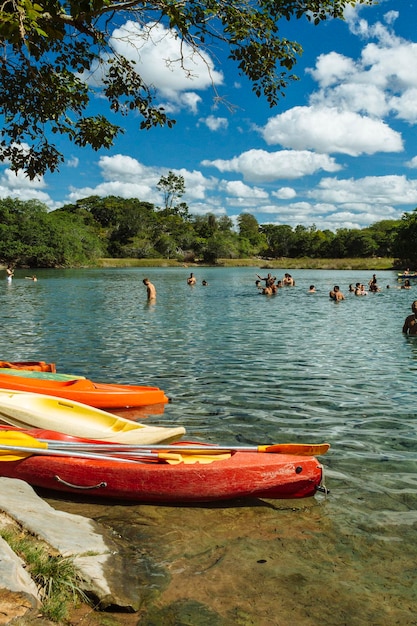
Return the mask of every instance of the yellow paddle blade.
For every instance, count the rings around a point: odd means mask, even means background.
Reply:
[[[183,452],[183,453],[177,455],[179,458],[175,460],[168,458],[163,459],[169,464],[177,464],[181,463],[188,464],[193,464],[197,463],[204,464],[208,464],[216,461],[229,459],[232,455],[230,453],[207,455],[209,454],[202,454],[194,453],[188,454]],[[158,458],[164,458],[160,453]]]
[[[0,461],[13,461],[22,459],[32,455],[33,453],[21,451],[1,450],[1,444],[9,446],[18,446],[44,449],[48,449],[48,444],[40,441],[33,437],[24,433],[17,431],[2,431],[0,434]]]
[[[306,444],[289,443],[285,444],[280,444],[264,445],[258,446],[257,451],[260,452],[272,453],[289,454],[307,456],[315,456],[324,454],[330,449],[330,444],[326,443],[318,444]]]

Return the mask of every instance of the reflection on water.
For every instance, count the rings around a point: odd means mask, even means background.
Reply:
[[[57,362],[58,371],[82,374],[98,381],[159,385],[173,401],[161,412],[147,412],[149,424],[184,424],[190,437],[213,441],[255,443],[283,441],[330,442],[333,447],[323,459],[330,496],[295,502],[269,502],[270,506],[175,507],[119,506],[54,500],[57,506],[97,517],[131,542],[131,550],[143,555],[144,547],[155,563],[167,569],[172,583],[160,589],[162,605],[189,598],[202,602],[221,615],[224,624],[350,624],[415,624],[416,593],[414,586],[416,554],[417,453],[416,396],[417,338],[403,337],[401,328],[415,294],[396,288],[396,274],[388,272],[377,274],[383,291],[360,298],[348,293],[348,283],[368,282],[373,272],[293,271],[297,287],[284,289],[272,298],[258,295],[255,285],[257,269],[195,269],[198,283],[193,289],[186,284],[187,269],[145,269],[157,289],[157,303],[148,308],[142,282],[145,273],[139,269],[39,272],[37,284],[15,278],[12,285],[0,284],[3,330],[0,342],[2,360],[40,359]],[[333,284],[339,284],[347,299],[336,304],[327,295]],[[315,284],[318,293],[307,294],[309,284]],[[201,288],[203,277],[210,285]]]

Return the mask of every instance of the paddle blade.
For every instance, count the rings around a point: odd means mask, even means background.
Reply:
[[[283,454],[290,454],[304,456],[316,456],[325,454],[330,449],[330,444],[326,443],[318,444],[306,444],[288,443],[286,444],[278,444],[258,446],[258,452],[276,453]]]
[[[184,453],[184,452],[179,455],[174,455],[180,457],[176,460],[172,460],[168,458],[162,457],[170,464],[177,464],[181,463],[188,464],[208,464],[219,461],[229,459],[232,455],[229,453],[207,455],[209,454],[199,454],[198,452]]]
[[[31,456],[32,452],[22,452],[24,451],[13,452],[9,449],[1,449],[1,445],[16,447],[29,447],[33,449],[48,449],[48,444],[22,432],[16,431],[2,431],[0,435],[0,461],[14,461]]]

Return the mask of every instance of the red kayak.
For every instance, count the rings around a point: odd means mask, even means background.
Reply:
[[[0,462],[0,476],[21,479],[36,487],[72,493],[87,493],[97,497],[148,503],[188,503],[209,502],[239,498],[300,498],[313,496],[320,487],[322,479],[322,467],[315,457],[262,452],[233,451],[225,455],[211,454],[202,461],[186,460],[184,453],[174,465],[164,459],[131,461],[119,458],[108,460],[72,456],[73,452],[64,452],[64,456],[55,456],[53,444],[48,444],[49,449],[23,458],[19,451],[17,460],[7,460],[7,453]],[[72,437],[51,431],[35,429],[21,430],[3,426],[3,430],[17,430],[34,438],[70,442],[86,442],[92,444],[88,448],[93,453],[98,442]],[[167,447],[167,451],[172,452],[176,445]],[[0,432],[0,446],[5,444]]]

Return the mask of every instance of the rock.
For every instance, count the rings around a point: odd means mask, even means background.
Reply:
[[[40,606],[40,602],[37,587],[26,570],[24,562],[16,555],[6,542],[0,536],[0,624],[8,624],[12,619],[25,615],[29,610]]]
[[[63,556],[71,556],[74,560],[74,564],[83,580],[81,587],[88,597],[92,598],[99,609],[103,610],[110,608],[127,612],[133,612],[139,610],[140,596],[137,585],[126,586],[124,579],[124,559],[119,555],[117,546],[105,530],[92,520],[84,517],[56,510],[38,496],[28,484],[21,480],[5,478],[0,478],[0,510],[5,512],[25,529],[48,544]],[[13,590],[0,577],[0,588]],[[15,578],[23,580],[23,572],[16,570]],[[23,593],[32,593],[27,586]],[[0,551],[0,559],[5,558]]]

